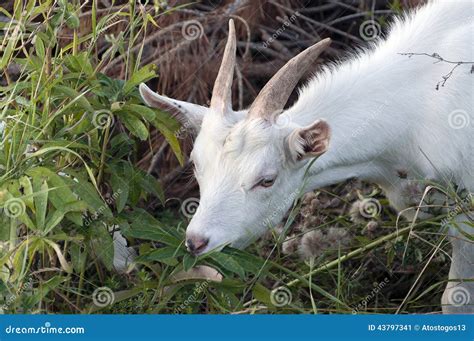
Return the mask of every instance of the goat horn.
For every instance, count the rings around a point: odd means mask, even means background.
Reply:
[[[214,85],[212,95],[210,108],[219,113],[225,114],[225,112],[232,108],[232,86],[234,69],[236,58],[236,39],[234,22],[231,18],[229,21],[229,30],[228,39],[225,48],[221,65]]]
[[[318,57],[331,43],[331,39],[327,38],[308,48],[291,59],[273,76],[259,93],[249,110],[249,117],[253,118],[262,117],[269,120],[273,119],[273,116],[279,114],[283,109],[290,95],[300,79],[312,64],[316,61]]]

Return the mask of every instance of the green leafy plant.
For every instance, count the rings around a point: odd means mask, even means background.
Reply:
[[[113,79],[98,71],[100,65],[106,58],[107,52],[99,59],[94,51],[95,43],[103,31],[119,16],[133,16],[135,12],[133,6],[103,17],[93,25],[92,33],[79,39],[76,31],[79,26],[78,5],[65,1],[41,3],[16,1],[11,21],[3,26],[5,47],[0,63],[7,83],[0,88],[2,100],[0,106],[1,139],[0,160],[0,192],[2,256],[0,260],[3,284],[8,291],[20,287],[32,270],[57,264],[66,276],[45,276],[44,280],[59,279],[48,284],[53,288],[73,273],[79,276],[79,290],[88,262],[98,262],[108,270],[112,269],[114,248],[109,226],[118,226],[127,214],[134,211],[148,195],[164,200],[161,183],[134,165],[139,143],[148,140],[150,129],[154,128],[161,132],[173,148],[178,159],[183,160],[175,133],[179,126],[167,113],[146,107],[138,96],[137,85],[156,76],[153,65],[139,67],[139,60],[128,59],[129,72],[126,80]],[[66,30],[73,30],[74,40],[65,46],[57,37]],[[148,26],[147,15],[131,19],[132,25]],[[16,79],[9,79],[9,68],[13,65],[21,70]],[[130,29],[129,40],[141,33]],[[110,54],[118,46],[111,45]],[[10,17],[9,12],[1,11]]]

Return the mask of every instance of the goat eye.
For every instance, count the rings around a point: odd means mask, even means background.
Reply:
[[[269,179],[262,179],[259,183],[258,185],[264,187],[270,187],[274,184],[275,180],[276,179],[272,179],[268,178]]]

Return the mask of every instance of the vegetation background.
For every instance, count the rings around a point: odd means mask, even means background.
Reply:
[[[238,37],[238,66],[233,89],[234,108],[247,107],[267,80],[290,58],[322,38],[330,37],[335,41],[314,67],[337,59],[384,34],[391,17],[422,3],[414,0],[208,0],[204,1],[14,0],[1,2],[0,16],[0,308],[3,313],[311,313],[440,313],[439,303],[448,273],[449,245],[440,232],[442,215],[428,221],[414,223],[398,219],[377,187],[354,180],[300,197],[283,223],[245,251],[230,249],[195,258],[186,253],[183,243],[184,230],[198,203],[198,191],[187,156],[191,147],[192,133],[168,112],[147,108],[139,96],[136,85],[145,81],[156,90],[171,97],[202,104],[207,104],[226,40],[228,18],[235,18]],[[418,194],[414,188],[414,204]]]

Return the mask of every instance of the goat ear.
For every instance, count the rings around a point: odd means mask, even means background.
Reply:
[[[143,83],[141,83],[139,87],[139,91],[143,100],[148,106],[168,111],[175,115],[185,125],[191,125],[193,129],[199,130],[204,116],[209,110],[208,108],[195,104],[170,98],[165,96],[160,95],[151,90],[148,86]]]
[[[287,141],[291,157],[295,162],[306,158],[312,158],[320,156],[327,151],[330,139],[330,128],[327,122],[321,119],[306,127],[295,129],[288,137]]]

